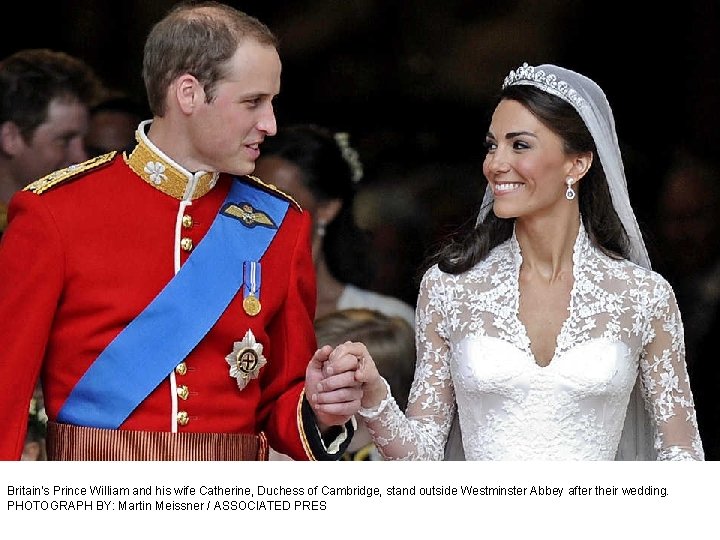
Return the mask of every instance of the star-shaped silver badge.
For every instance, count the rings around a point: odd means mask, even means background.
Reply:
[[[267,362],[263,354],[263,345],[257,342],[251,330],[248,330],[245,335],[242,341],[234,343],[233,351],[225,357],[230,367],[229,371],[229,375],[237,380],[237,384],[240,390],[244,389],[250,380],[257,378],[260,370]]]

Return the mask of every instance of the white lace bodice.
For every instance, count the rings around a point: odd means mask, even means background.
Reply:
[[[574,247],[573,285],[568,315],[559,334],[553,359],[545,368],[536,364],[525,329],[518,316],[519,300],[518,280],[522,257],[515,236],[499,246],[471,270],[460,275],[449,275],[432,266],[422,280],[417,309],[418,363],[405,416],[392,399],[368,425],[383,455],[389,459],[442,460],[450,425],[457,407],[466,459],[479,460],[609,460],[615,457],[632,389],[639,375],[642,393],[656,432],[654,444],[659,459],[703,459],[703,455],[685,363],[682,324],[672,288],[660,275],[625,260],[613,260],[593,246],[582,226]]]

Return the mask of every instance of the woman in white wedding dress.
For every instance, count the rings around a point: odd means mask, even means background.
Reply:
[[[457,415],[465,458],[475,460],[609,460],[624,452],[628,459],[649,459],[642,443],[644,416],[649,416],[652,458],[664,460],[702,460],[703,455],[685,363],[682,323],[673,292],[664,278],[651,270],[648,257],[629,199],[612,112],[602,90],[593,81],[577,73],[552,65],[532,66],[525,64],[507,76],[486,137],[487,155],[482,168],[489,184],[482,209],[472,232],[444,248],[422,280],[416,313],[417,365],[406,413],[399,409],[362,343],[349,343],[339,347],[356,353],[361,362],[355,377],[365,385],[361,414],[386,459],[442,460],[453,418]],[[635,408],[635,385],[646,407]],[[620,445],[623,432],[631,440]]]

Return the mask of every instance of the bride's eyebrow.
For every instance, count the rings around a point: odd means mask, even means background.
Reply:
[[[537,135],[535,133],[527,131],[519,131],[517,132],[510,132],[505,135],[505,139],[511,139],[520,136],[529,136],[537,139]]]

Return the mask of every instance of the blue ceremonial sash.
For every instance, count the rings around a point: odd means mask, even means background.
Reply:
[[[101,428],[118,428],[132,412],[195,347],[218,320],[243,284],[244,261],[259,261],[274,237],[288,210],[289,202],[234,178],[229,194],[208,231],[174,277],[157,296],[102,352],[75,386],[58,414],[58,422]]]

